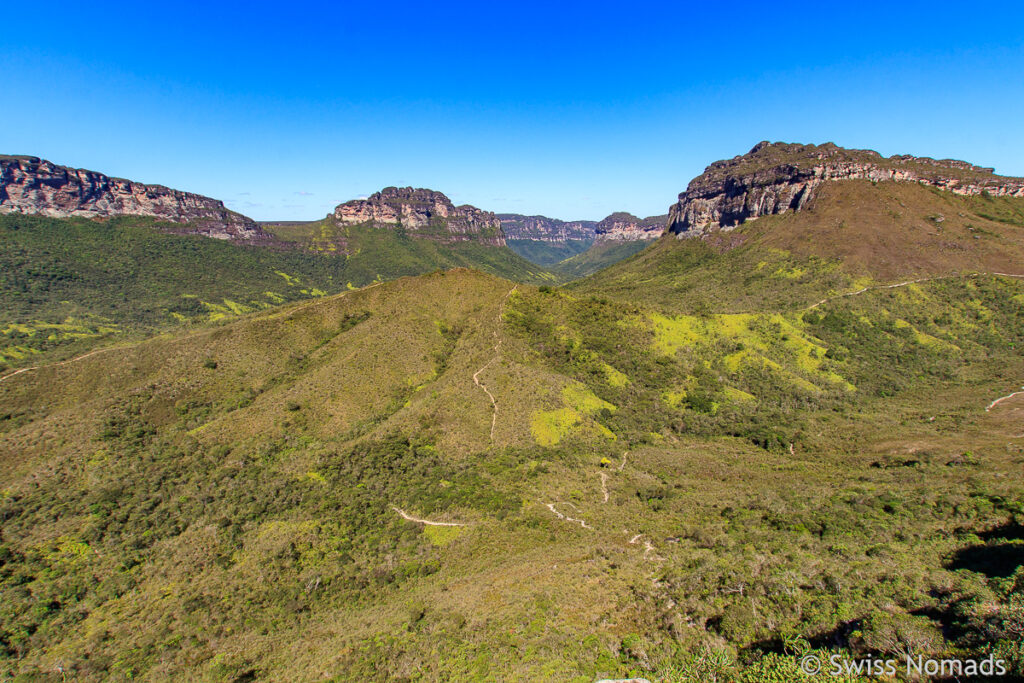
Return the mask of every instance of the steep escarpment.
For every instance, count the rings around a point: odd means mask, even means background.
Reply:
[[[761,142],[746,154],[711,164],[704,173],[693,180],[670,209],[667,231],[676,234],[703,234],[710,230],[733,228],[746,220],[805,208],[823,183],[844,180],[890,181],[916,183],[967,196],[979,195],[1024,197],[1024,179],[995,175],[994,169],[975,166],[966,162],[899,155],[886,158],[871,150],[848,150],[832,144],[812,145]]]
[[[340,225],[353,225],[364,224],[380,228],[401,229],[416,236],[444,243],[471,241],[496,246],[505,246],[505,238],[500,219],[494,214],[469,205],[455,206],[445,194],[428,189],[387,187],[365,199],[352,200],[337,206],[333,213],[334,220]]]
[[[565,221],[539,215],[529,216],[517,214],[497,214],[501,222],[502,228],[508,239],[529,240],[548,242],[566,242],[576,240],[594,240],[597,221]]]
[[[56,218],[82,217],[101,218],[125,215],[146,216],[181,225],[181,229],[172,231],[184,234],[198,234],[214,238],[253,244],[269,244],[277,242],[270,234],[262,230],[252,219],[229,210],[219,200],[158,185],[150,185],[112,177],[93,171],[62,166],[32,156],[0,156],[0,214],[33,214]]]
[[[653,216],[641,219],[627,212],[615,212],[596,224],[595,233],[597,242],[650,240],[658,238],[664,231],[667,219],[667,215]]]

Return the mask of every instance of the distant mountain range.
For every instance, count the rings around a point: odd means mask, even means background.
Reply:
[[[594,224],[492,214],[425,189],[391,188],[341,205],[319,221],[254,224],[207,198],[18,158],[5,163],[0,227],[0,680],[391,681],[512,680],[807,681],[806,662],[920,657],[1006,661],[1009,680],[1022,680],[1024,395],[1024,183],[963,162],[894,157],[824,145],[764,144],[695,178],[666,217],[611,216]],[[510,249],[558,260],[542,269]]]
[[[667,215],[653,216],[641,219],[627,212],[616,212],[599,221],[565,221],[544,216],[528,216],[517,214],[498,214],[503,229],[508,239],[560,243],[574,241],[627,241],[656,239],[664,232]]]

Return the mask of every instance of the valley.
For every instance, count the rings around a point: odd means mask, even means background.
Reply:
[[[808,655],[1000,657],[1023,676],[1024,438],[1024,202],[1014,182],[978,167],[819,146],[776,144],[713,165],[656,221],[618,213],[593,224],[456,207],[438,191],[396,187],[340,205],[322,221],[258,223],[267,245],[196,235],[165,217],[0,215],[4,334],[0,380],[0,678],[16,680],[573,680],[640,677],[653,681],[803,681],[799,663]],[[858,165],[855,178],[816,171],[820,156]]]

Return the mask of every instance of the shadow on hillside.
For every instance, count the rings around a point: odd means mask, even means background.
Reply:
[[[968,547],[954,554],[946,568],[952,570],[964,569],[983,574],[990,578],[1005,578],[1011,576],[1019,566],[1024,565],[1024,544],[1008,543],[1002,543]]]
[[[987,543],[964,548],[954,553],[945,566],[947,569],[954,570],[964,569],[982,574],[989,578],[1005,578],[1013,575],[1017,568],[1024,564],[1024,544],[1018,542],[1024,540],[1024,527],[1013,519],[1004,524],[976,534]]]

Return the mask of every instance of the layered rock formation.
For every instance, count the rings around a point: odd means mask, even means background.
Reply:
[[[598,242],[651,240],[661,236],[665,230],[667,215],[653,216],[641,219],[627,212],[616,212],[596,224],[595,235]]]
[[[993,169],[975,166],[962,161],[900,155],[886,158],[871,150],[848,150],[829,143],[821,145],[806,145],[761,142],[745,155],[713,163],[679,195],[679,201],[671,207],[666,231],[677,234],[702,234],[710,230],[733,228],[744,221],[767,215],[802,209],[813,199],[816,190],[822,183],[843,180],[913,182],[931,186],[962,195],[977,195],[984,192],[996,196],[1024,197],[1024,179],[994,175]]]
[[[229,210],[219,200],[158,185],[147,185],[82,169],[74,169],[29,156],[0,156],[0,213],[35,214],[58,218],[75,217],[97,218],[124,215],[146,216],[181,225],[175,233],[194,234],[252,244],[266,244],[277,243],[272,235],[262,230],[252,219]]]
[[[455,206],[444,193],[427,189],[387,187],[365,199],[348,201],[336,207],[333,214],[335,220],[341,225],[365,224],[380,228],[402,229],[414,235],[445,243],[464,241],[473,241],[498,246],[505,245],[505,238],[499,218],[494,214],[469,205]]]
[[[516,214],[498,214],[504,233],[508,239],[530,240],[557,243],[562,243],[570,241],[594,240],[597,221],[564,221],[539,215],[533,216],[528,216]]]

